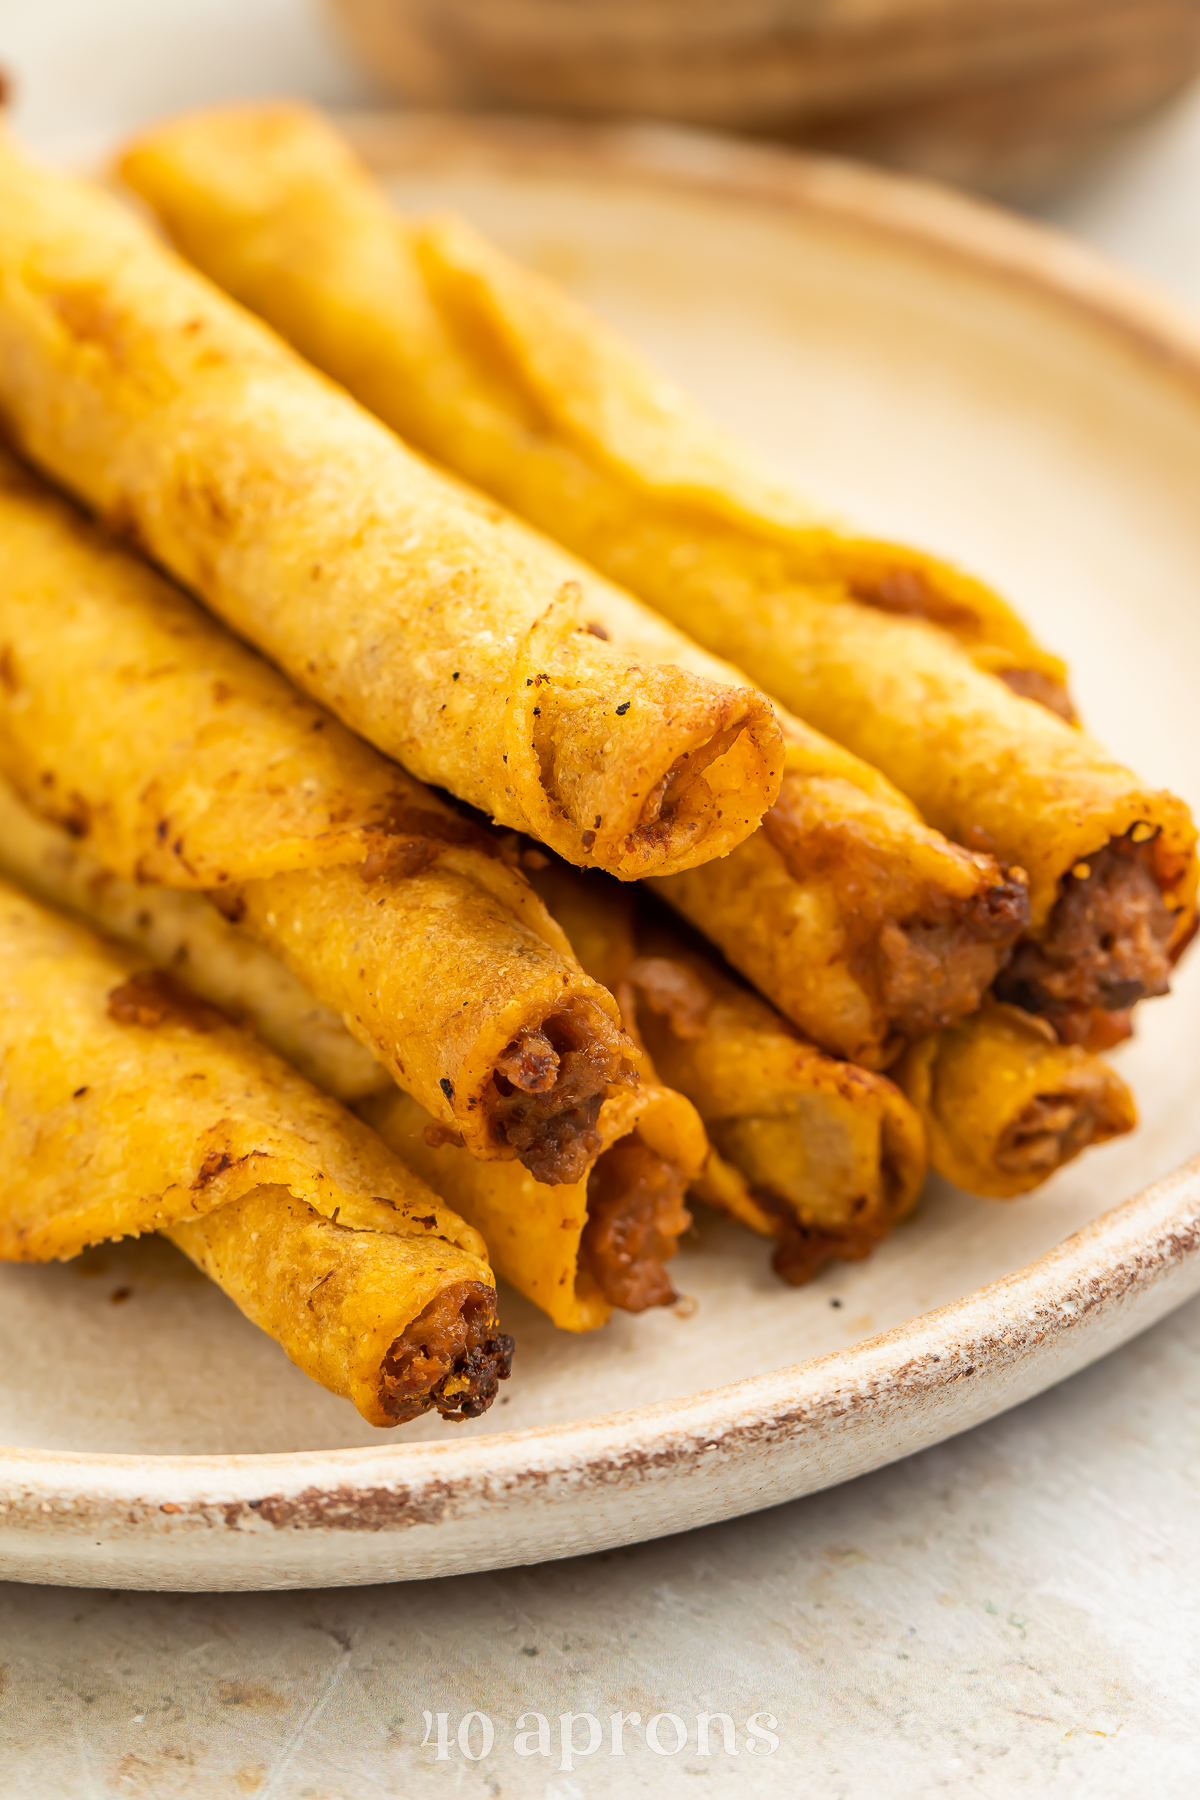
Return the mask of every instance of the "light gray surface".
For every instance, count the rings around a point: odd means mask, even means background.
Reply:
[[[1194,1303],[1117,1355],[1002,1420],[851,1485],[775,1511],[643,1547],[529,1569],[406,1586],[262,1596],[155,1596],[6,1587],[0,1601],[8,1680],[0,1721],[0,1784],[6,1794],[207,1799],[239,1794],[336,1800],[440,1794],[539,1800],[629,1794],[921,1800],[928,1794],[1180,1797],[1195,1792],[1200,1522],[1195,1504],[1200,1396],[1200,1303]],[[603,1748],[568,1774],[555,1758],[516,1758],[511,1749],[518,1714],[539,1709],[555,1727],[562,1712],[595,1713],[607,1728]],[[772,1754],[736,1758],[695,1756],[695,1716],[701,1711],[775,1715],[780,1747]],[[632,1740],[624,1764],[608,1755],[607,1718],[613,1710],[676,1713],[693,1729],[686,1752],[662,1758]],[[458,1752],[443,1766],[419,1748],[423,1710],[446,1712],[451,1735],[466,1711],[487,1712],[497,1732],[493,1754],[472,1766]]]
[[[579,1797],[646,1793],[912,1797],[936,1794],[1191,1795],[1199,1774],[1200,1524],[1196,1504],[1200,1302],[1103,1364],[997,1423],[834,1493],[679,1539],[571,1563],[424,1585],[323,1594],[217,1598],[0,1589],[0,1792],[35,1797],[269,1795],[274,1800],[367,1800],[375,1794]],[[0,59],[18,78],[17,124],[38,143],[57,146],[227,93],[289,90],[340,103],[366,96],[307,8],[293,0],[8,0],[0,6]],[[1048,210],[1049,215],[1200,306],[1200,102],[1183,102]],[[488,1713],[497,1733],[492,1754],[477,1763],[418,1750],[425,1710],[447,1713],[451,1740],[464,1711]],[[623,1762],[608,1754],[608,1714],[676,1712],[691,1732],[680,1756],[656,1756],[632,1729]],[[570,1771],[560,1766],[558,1714],[594,1712],[606,1728],[602,1749]],[[695,1719],[702,1710],[733,1715],[740,1755],[696,1757]],[[521,1710],[542,1710],[553,1725],[554,1756],[517,1758],[510,1747]],[[766,1712],[777,1718],[778,1750],[747,1756],[745,1718]]]

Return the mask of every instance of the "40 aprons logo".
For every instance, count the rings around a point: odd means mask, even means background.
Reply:
[[[577,1760],[602,1753],[614,1758],[627,1755],[627,1745],[642,1742],[651,1753],[665,1757],[679,1756],[690,1749],[693,1756],[769,1755],[779,1748],[776,1716],[759,1712],[745,1719],[741,1741],[735,1720],[727,1713],[698,1713],[691,1727],[682,1716],[670,1712],[651,1715],[644,1724],[640,1712],[610,1714],[606,1726],[598,1716],[588,1713],[558,1714],[556,1732],[546,1714],[527,1712],[516,1718],[511,1747],[516,1756],[556,1758],[558,1770],[573,1771]],[[434,1748],[436,1761],[451,1761],[456,1754],[476,1763],[490,1757],[497,1744],[497,1722],[481,1711],[468,1712],[452,1729],[449,1713],[423,1711],[425,1734],[420,1748]]]

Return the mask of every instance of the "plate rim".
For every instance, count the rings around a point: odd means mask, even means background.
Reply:
[[[29,1574],[6,1559],[5,1572],[18,1579],[72,1579],[40,1571],[53,1564],[60,1502],[70,1531],[132,1517],[129,1507],[152,1507],[154,1535],[173,1535],[224,1506],[262,1506],[263,1489],[307,1503],[292,1525],[377,1531],[431,1522],[413,1496],[437,1487],[503,1513],[505,1493],[546,1486],[549,1471],[577,1479],[681,1469],[712,1451],[767,1445],[844,1421],[865,1407],[919,1405],[976,1374],[981,1403],[943,1430],[934,1404],[928,1434],[829,1478],[835,1482],[926,1446],[1024,1400],[1115,1347],[1200,1290],[1200,1159],[1199,1154],[1018,1269],[954,1301],[851,1345],[696,1394],[584,1419],[435,1443],[394,1440],[340,1449],[186,1455],[0,1447],[0,1538],[31,1525],[46,1550]],[[829,157],[656,124],[599,125],[507,115],[360,111],[336,115],[363,148],[386,133],[428,153],[453,147],[491,159],[594,174],[824,218],[1019,285],[1116,338],[1138,357],[1200,395],[1200,327],[1185,312],[1054,227],[1008,214],[997,206],[924,180]],[[722,1507],[719,1517],[775,1503],[783,1494]],[[381,1486],[393,1495],[389,1517],[378,1515]],[[559,1556],[602,1545],[591,1541],[551,1551]]]

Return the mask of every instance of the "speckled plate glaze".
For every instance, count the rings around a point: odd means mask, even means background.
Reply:
[[[576,1339],[557,1334],[515,1295],[504,1295],[506,1322],[519,1341],[515,1377],[491,1415],[460,1429],[428,1421],[389,1437],[309,1382],[178,1255],[156,1240],[96,1250],[66,1266],[0,1270],[0,1442],[0,1575],[37,1582],[185,1589],[321,1586],[435,1576],[567,1555],[691,1528],[842,1481],[982,1421],[1086,1365],[1200,1290],[1200,1157],[1200,987],[1199,953],[1117,1058],[1140,1100],[1142,1129],[1066,1170],[1039,1194],[1016,1204],[977,1202],[933,1180],[917,1215],[865,1264],[832,1270],[802,1291],[775,1282],[763,1244],[710,1217],[675,1265],[686,1303]],[[389,116],[351,121],[359,142],[406,208],[456,208],[596,305],[830,510],[961,559],[1008,593],[1071,660],[1085,717],[1141,773],[1200,801],[1195,689],[1200,663],[1200,333],[1064,239],[931,188],[851,167],[676,132]]]

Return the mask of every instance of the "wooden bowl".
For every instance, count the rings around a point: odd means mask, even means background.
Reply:
[[[397,97],[425,105],[474,106],[608,117],[659,118],[803,141],[1007,194],[1031,194],[1055,182],[1111,135],[1183,86],[1200,65],[1200,0],[326,0],[371,68]]]

